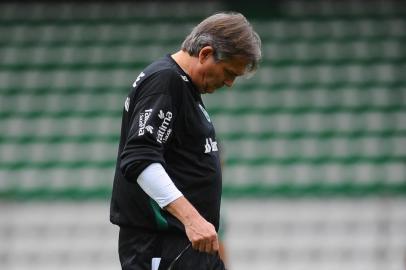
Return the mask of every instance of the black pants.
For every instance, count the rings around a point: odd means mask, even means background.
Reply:
[[[119,254],[121,265],[123,270],[151,270],[152,258],[160,258],[160,261],[158,270],[167,270],[169,266],[178,255],[188,246],[189,242],[186,236],[179,233],[154,233],[137,230],[137,229],[121,227],[119,235]],[[185,251],[172,268],[174,270],[225,270],[225,267],[218,254],[214,255],[197,251],[190,247]]]

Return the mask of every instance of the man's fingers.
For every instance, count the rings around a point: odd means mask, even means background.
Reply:
[[[192,241],[192,245],[193,249],[200,251],[204,251],[205,247],[204,239],[200,239],[201,238],[197,239],[193,239]]]
[[[208,237],[210,238],[201,239],[193,241],[192,240],[192,245],[193,249],[197,250],[200,252],[212,253],[216,253],[218,251],[219,247],[219,245],[217,237]]]
[[[211,253],[212,253],[212,242],[209,238],[205,243],[204,248],[204,252]]]
[[[192,241],[192,246],[194,250],[201,251],[202,247],[202,242],[200,241],[194,241],[193,243]]]
[[[194,249],[200,251],[198,252],[214,253],[218,252],[219,248],[219,244],[216,236],[211,239],[206,239],[192,242],[192,246]]]
[[[216,239],[213,243],[213,253],[215,253],[219,251],[219,242],[217,236]]]
[[[218,252],[219,248],[219,245],[217,236],[216,236],[214,237],[213,238],[211,242],[210,240],[209,250],[206,250],[206,252],[210,253],[214,253]]]

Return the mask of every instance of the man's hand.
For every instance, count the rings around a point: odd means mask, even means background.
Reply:
[[[202,252],[213,253],[217,252],[219,250],[219,246],[217,234],[213,225],[205,220],[204,218],[200,216],[192,220],[190,224],[185,224],[186,233],[188,237],[192,244],[193,248]]]
[[[177,218],[184,224],[186,233],[188,238],[192,244],[193,248],[202,252],[212,253],[216,253],[219,249],[219,245],[217,233],[213,225],[205,220],[190,203],[184,196],[182,196],[169,204],[164,208],[169,212]]]

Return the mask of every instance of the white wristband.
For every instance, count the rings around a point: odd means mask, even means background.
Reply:
[[[137,181],[140,186],[152,199],[156,201],[161,208],[166,206],[183,195],[176,187],[163,167],[160,163],[152,163],[142,171],[142,173],[138,176]]]

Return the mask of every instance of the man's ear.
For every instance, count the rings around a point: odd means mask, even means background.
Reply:
[[[204,46],[199,52],[199,56],[198,54],[200,64],[202,64],[211,57],[214,53],[214,51],[213,47],[209,46]]]

